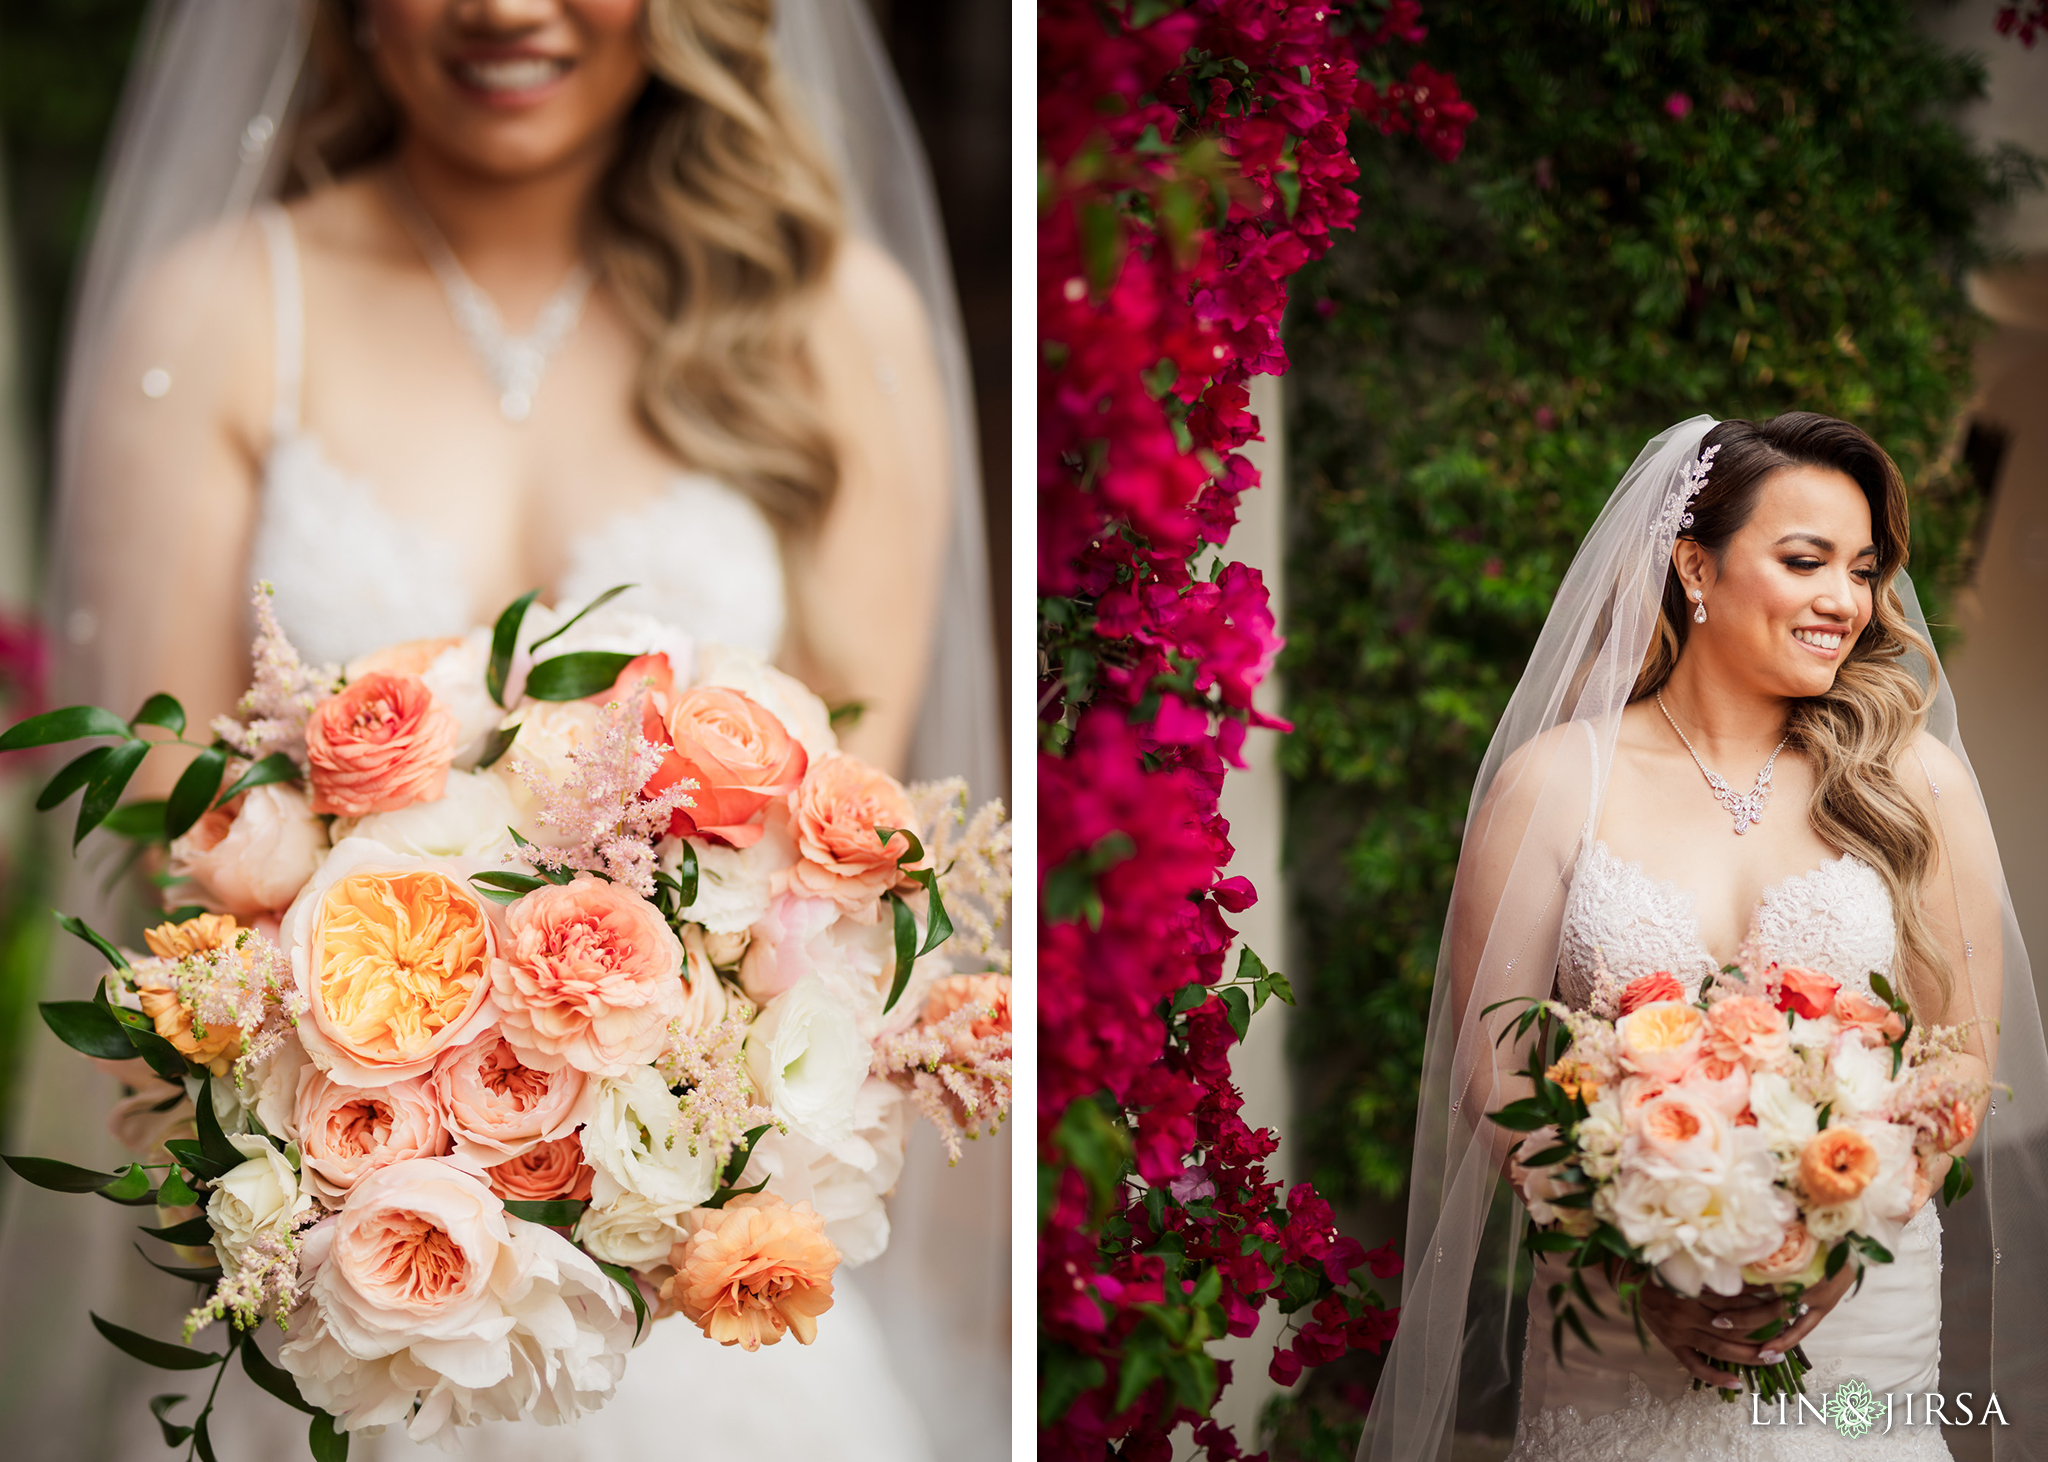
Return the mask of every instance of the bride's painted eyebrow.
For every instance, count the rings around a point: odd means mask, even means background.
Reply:
[[[1785,535],[1775,542],[1773,546],[1782,546],[1788,543],[1803,542],[1810,544],[1822,552],[1833,552],[1836,546],[1833,541],[1817,535],[1808,533],[1793,533]],[[1871,544],[1858,551],[1855,557],[1860,557],[1874,555],[1876,551],[1875,545]]]

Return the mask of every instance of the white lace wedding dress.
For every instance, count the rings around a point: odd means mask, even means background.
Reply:
[[[604,1462],[627,1457],[660,1457],[666,1462],[716,1462],[743,1456],[831,1458],[838,1462],[921,1462],[931,1454],[922,1421],[891,1366],[891,1349],[853,1277],[842,1269],[835,1285],[835,1303],[809,1348],[788,1340],[753,1354],[713,1344],[679,1317],[655,1325],[630,1357],[623,1380],[607,1406],[567,1427],[489,1423],[463,1435],[464,1454],[493,1462]],[[273,429],[252,550],[252,576],[272,580],[280,623],[308,659],[337,662],[398,640],[461,633],[503,606],[470,604],[454,571],[455,550],[392,515],[368,484],[342,472],[298,421],[303,319],[295,244],[284,213],[262,212],[276,289],[278,383]],[[783,570],[775,533],[753,500],[707,476],[679,473],[661,499],[598,526],[569,546],[570,567],[549,597],[570,602],[624,581],[641,586],[619,601],[675,624],[699,639],[772,654],[781,636],[784,616]],[[254,1393],[233,1397],[217,1410],[212,1434],[222,1457],[304,1456],[303,1418]],[[429,1456],[395,1427],[350,1449],[357,1462]],[[143,1413],[128,1457],[161,1457],[162,1444]],[[687,573],[672,545],[691,545]],[[224,1390],[251,1391],[238,1371]]]
[[[1552,1350],[1549,1286],[1565,1276],[1557,1261],[1538,1263],[1532,1284],[1517,1439],[1509,1462],[1584,1462],[1607,1458],[1639,1462],[1727,1462],[1731,1459],[1948,1459],[1939,1426],[1905,1426],[1902,1393],[1889,1434],[1881,1435],[1885,1394],[1939,1390],[1942,1232],[1931,1201],[1908,1223],[1894,1263],[1870,1265],[1860,1291],[1845,1298],[1810,1332],[1803,1349],[1814,1367],[1805,1384],[1815,1397],[1852,1378],[1865,1381],[1880,1400],[1878,1430],[1851,1441],[1807,1415],[1804,1425],[1755,1423],[1747,1396],[1726,1403],[1715,1390],[1691,1390],[1690,1377],[1654,1338],[1646,1355],[1630,1322],[1607,1293],[1605,1321],[1578,1307],[1599,1350],[1594,1354],[1567,1331],[1562,1367]],[[1598,957],[1623,980],[1665,969],[1680,978],[1690,998],[1719,964],[1702,944],[1690,895],[1589,838],[1578,862],[1565,909],[1558,981],[1558,998],[1582,1008],[1588,1000]],[[1892,907],[1886,885],[1870,866],[1847,855],[1768,888],[1754,913],[1752,931],[1766,957],[1822,971],[1868,994],[1870,972],[1891,975],[1895,944]]]

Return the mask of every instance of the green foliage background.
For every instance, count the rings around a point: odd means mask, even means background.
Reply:
[[[1980,256],[1979,221],[2030,169],[2018,155],[1976,156],[1952,120],[1955,106],[1981,90],[1980,69],[1920,36],[1906,3],[1461,3],[1431,0],[1425,53],[1479,109],[1462,159],[1440,167],[1411,149],[1359,146],[1363,211],[1358,230],[1297,280],[1290,332],[1292,497],[1287,634],[1289,845],[1306,1018],[1294,1022],[1306,1134],[1319,1186],[1354,1203],[1391,1204],[1405,1191],[1421,1045],[1441,928],[1474,771],[1582,532],[1648,436],[1694,413],[1755,417],[1808,408],[1858,421],[1893,454],[1914,491],[1914,577],[1935,620],[1964,572],[1978,498],[1956,452],[1977,324],[1962,292],[1961,267]]]

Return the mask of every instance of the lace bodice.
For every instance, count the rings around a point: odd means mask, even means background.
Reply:
[[[1690,995],[1720,965],[1702,943],[1690,893],[1667,881],[1653,877],[1637,861],[1620,859],[1596,839],[1581,856],[1565,907],[1558,974],[1559,998],[1582,1007],[1589,997],[1598,958],[1623,979],[1662,970],[1678,975]],[[1856,857],[1847,854],[1765,890],[1752,916],[1751,931],[1764,958],[1820,970],[1867,994],[1871,972],[1891,976],[1895,946],[1894,917],[1888,890],[1876,871]]]
[[[304,314],[295,244],[286,215],[273,208],[260,214],[269,248],[275,292],[277,381],[272,429],[251,553],[251,576],[273,582],[279,622],[310,661],[342,663],[371,649],[400,640],[461,634],[503,606],[471,603],[456,545],[391,513],[372,484],[342,470],[299,422]],[[695,638],[773,655],[782,636],[786,611],[781,553],[776,534],[758,505],[734,488],[702,474],[679,474],[646,506],[599,523],[567,544],[568,567],[547,598],[573,603],[621,582],[639,585],[618,602],[676,625]]]

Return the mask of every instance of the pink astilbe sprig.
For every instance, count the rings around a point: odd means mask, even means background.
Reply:
[[[536,870],[592,871],[652,899],[659,865],[655,850],[676,811],[696,806],[689,793],[700,785],[688,776],[652,796],[641,791],[663,762],[664,749],[648,741],[640,731],[644,685],[624,700],[605,704],[591,738],[567,751],[572,773],[559,785],[514,753],[511,765],[540,801],[539,822],[573,840],[560,848],[523,844],[515,855]]]
[[[932,1122],[948,1149],[949,1165],[960,1161],[962,1139],[994,1134],[1009,1111],[1012,1096],[1013,1040],[1006,1013],[995,999],[970,999],[943,1015],[889,1035],[877,1043],[874,1071],[901,1086],[917,1109]],[[1000,1029],[988,1028],[1000,1020]]]
[[[686,1088],[681,1101],[682,1121],[691,1128],[690,1150],[697,1154],[706,1144],[720,1170],[748,1131],[764,1125],[779,1126],[771,1109],[760,1102],[742,1055],[754,1007],[735,996],[735,1009],[720,1021],[699,1031],[684,1031],[680,1020],[671,1023],[669,1045],[653,1064],[670,1086]]]
[[[301,1216],[289,1234],[263,1233],[247,1244],[233,1273],[225,1275],[206,1300],[189,1312],[183,1323],[183,1339],[188,1346],[197,1332],[213,1322],[232,1316],[238,1328],[251,1330],[267,1317],[282,1325],[302,1299],[299,1264],[302,1234],[323,1216],[317,1209]]]
[[[255,929],[238,930],[233,943],[184,957],[176,964],[170,978],[181,1002],[191,1010],[194,1038],[205,1039],[209,1028],[239,1027],[244,1041],[232,1072],[237,1086],[246,1090],[253,1074],[279,1050],[307,1008],[307,998],[297,989],[288,958],[279,946]]]
[[[341,670],[334,665],[308,666],[285,634],[275,615],[272,584],[259,581],[252,599],[258,630],[252,649],[253,682],[235,707],[235,714],[215,717],[211,729],[234,750],[251,761],[282,751],[303,768],[308,765],[304,731],[314,709],[342,688]]]
[[[919,826],[929,830],[922,841],[938,877],[941,897],[955,927],[949,943],[956,957],[963,953],[986,960],[993,969],[1008,974],[1011,953],[999,938],[1009,916],[1012,886],[1012,830],[1000,801],[987,802],[970,818],[966,815],[968,788],[961,778],[912,785],[907,791]]]

